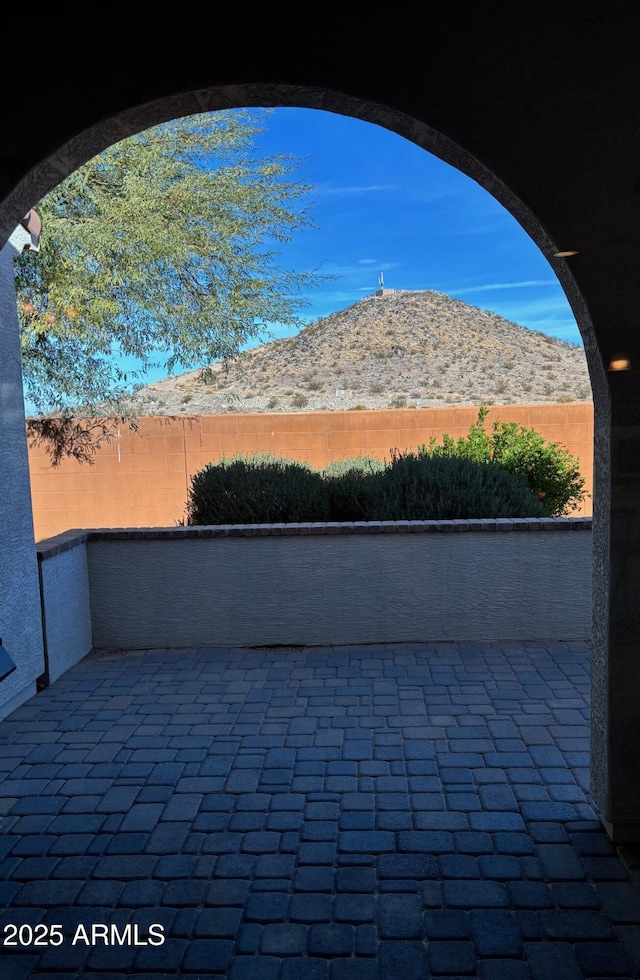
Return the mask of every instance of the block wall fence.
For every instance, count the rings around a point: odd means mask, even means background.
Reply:
[[[101,446],[92,465],[67,459],[54,468],[44,446],[29,445],[29,460],[35,533],[37,542],[71,528],[174,526],[184,515],[191,476],[206,464],[236,453],[262,452],[307,461],[316,467],[338,459],[364,454],[388,459],[390,448],[415,449],[434,435],[440,440],[445,431],[455,438],[465,435],[478,414],[477,406],[438,408],[272,414],[231,414],[198,416],[142,417],[137,432],[122,424],[115,439]],[[491,406],[486,425],[488,431],[493,420],[510,421],[536,429],[544,438],[561,444],[581,460],[581,469],[590,495],[593,487],[593,403]],[[571,516],[590,516],[593,508],[590,496]]]

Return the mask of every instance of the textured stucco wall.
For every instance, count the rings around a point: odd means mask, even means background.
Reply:
[[[81,543],[76,547],[62,552],[41,562],[41,574],[48,674],[51,683],[90,652],[92,645],[91,612],[89,598],[89,584],[86,545]]]
[[[54,469],[43,445],[31,445],[29,455],[36,540],[42,540],[71,528],[171,526],[183,516],[191,476],[209,462],[241,452],[268,452],[322,466],[333,460],[362,454],[388,459],[391,447],[414,448],[446,432],[455,438],[466,435],[478,412],[477,406],[442,408],[267,414],[229,414],[195,417],[141,417],[137,432],[121,425],[118,438],[98,451],[91,466],[67,459]],[[511,421],[538,430],[545,439],[563,444],[578,457],[588,493],[592,492],[593,438],[593,403],[492,406],[487,425],[494,420]],[[590,496],[573,516],[591,514]]]
[[[528,533],[380,534],[165,540],[97,540],[88,544],[94,646],[98,648],[182,647],[205,645],[299,645],[441,640],[586,639],[591,627],[591,532],[546,532]]]
[[[0,636],[17,666],[16,670],[0,684],[0,718],[5,716],[35,692],[35,683],[44,666],[37,562],[34,542],[20,357],[19,334],[13,272],[14,249],[9,243],[0,253]]]

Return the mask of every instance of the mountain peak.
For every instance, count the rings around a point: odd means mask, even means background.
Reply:
[[[434,290],[412,291],[385,288],[305,327],[294,337],[273,340],[241,353],[233,362],[213,364],[207,381],[195,370],[143,387],[130,399],[133,410],[140,414],[215,414],[221,412],[284,412],[364,408],[429,407],[452,405],[591,401],[591,387],[583,348],[529,329]]]

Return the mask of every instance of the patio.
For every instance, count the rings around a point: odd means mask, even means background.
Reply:
[[[3,980],[90,974],[94,977],[228,976],[234,980],[385,980],[389,977],[477,976],[486,980],[564,980],[640,976],[640,892],[600,824],[588,800],[589,696],[588,646],[583,643],[498,642],[350,647],[167,650],[93,653],[0,724],[0,887],[3,941],[7,924],[60,924],[65,938],[59,945],[3,947]],[[76,930],[106,923],[118,926],[107,946],[100,932],[88,946]],[[164,945],[148,944],[150,924],[164,926]]]

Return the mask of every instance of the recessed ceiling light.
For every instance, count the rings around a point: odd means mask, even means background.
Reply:
[[[572,256],[578,254],[578,250],[565,250],[559,251],[553,253],[553,257],[563,258]]]
[[[626,371],[631,370],[631,363],[629,358],[626,354],[618,353],[611,356],[608,371]]]

